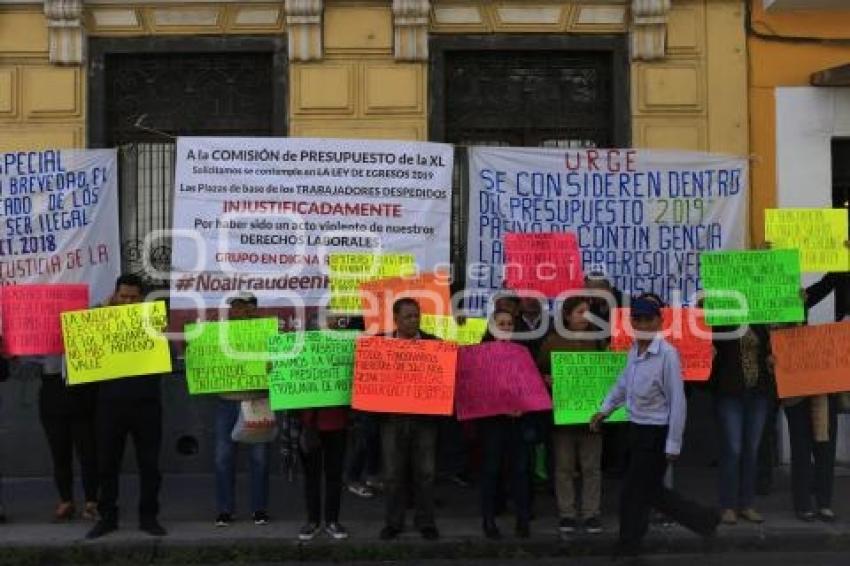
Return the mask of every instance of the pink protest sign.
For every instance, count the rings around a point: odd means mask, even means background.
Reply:
[[[0,309],[2,309],[2,345],[4,353],[15,356],[38,355],[61,355],[64,351],[60,320],[61,312],[89,309],[89,286],[84,284],[56,284],[54,285],[12,285],[4,287],[0,291]]]
[[[553,298],[565,291],[584,288],[584,278],[581,260],[581,254],[575,234],[570,232],[561,233],[509,233],[505,235],[505,278],[507,287],[520,291],[534,291],[542,293],[548,298]]]
[[[456,384],[456,411],[458,420],[469,420],[493,416],[551,410],[552,400],[531,355],[525,347],[509,342],[488,342],[484,344],[460,348],[458,356],[458,374]]]

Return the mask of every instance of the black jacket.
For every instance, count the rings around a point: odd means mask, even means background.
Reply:
[[[807,310],[813,308],[831,293],[835,292],[835,321],[840,321],[846,316],[850,316],[850,272],[834,272],[826,274],[820,281],[806,288],[806,302],[805,306]]]

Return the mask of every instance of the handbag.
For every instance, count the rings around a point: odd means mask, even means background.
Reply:
[[[240,406],[239,416],[230,437],[235,442],[251,444],[268,443],[273,441],[277,434],[277,423],[274,414],[271,410],[268,398],[241,401]]]

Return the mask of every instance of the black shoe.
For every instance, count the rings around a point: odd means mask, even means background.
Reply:
[[[590,517],[584,521],[584,529],[587,533],[592,534],[598,534],[603,532],[603,528],[600,519],[597,517]]]
[[[155,519],[151,519],[140,522],[139,529],[144,532],[151,536],[158,537],[163,537],[168,534],[165,528]]]
[[[530,528],[528,522],[517,522],[515,530],[516,537],[522,539],[526,539],[530,537]]]
[[[86,535],[86,539],[91,540],[97,539],[113,532],[117,531],[118,527],[117,521],[106,520],[100,519]]]
[[[801,521],[809,523],[813,522],[817,519],[817,515],[812,511],[798,511],[795,516]]]
[[[306,542],[312,541],[321,531],[321,526],[316,522],[309,522],[300,529],[298,536],[299,541]]]
[[[265,526],[269,524],[270,520],[269,515],[264,511],[257,511],[253,513],[253,520],[255,525],[260,526]]]
[[[379,535],[379,539],[387,541],[396,539],[401,533],[401,529],[393,526],[387,525],[381,531]]]
[[[559,523],[559,532],[563,534],[570,534],[575,532],[577,527],[577,523],[575,519],[571,518],[562,518]]]
[[[220,513],[216,518],[215,522],[215,526],[221,528],[230,526],[233,520],[231,514],[227,513]]]
[[[486,538],[490,540],[501,540],[502,538],[501,532],[495,522],[491,520],[485,520],[483,523],[483,531]]]
[[[430,541],[435,541],[439,539],[440,535],[438,529],[434,526],[428,526],[421,528],[420,532],[423,539]]]

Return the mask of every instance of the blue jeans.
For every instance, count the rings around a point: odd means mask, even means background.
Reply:
[[[240,402],[220,399],[216,413],[216,443],[215,452],[217,508],[219,513],[234,514],[234,497],[236,473],[235,464],[237,445],[231,438],[232,431],[238,419],[240,408]],[[251,493],[252,509],[254,511],[267,511],[269,484],[269,465],[270,443],[250,444]]]
[[[770,401],[765,393],[756,391],[749,391],[739,395],[719,395],[716,399],[716,409],[721,436],[721,448],[719,482],[719,501],[721,508],[737,510],[751,508],[754,501],[757,471],[758,453]]]

